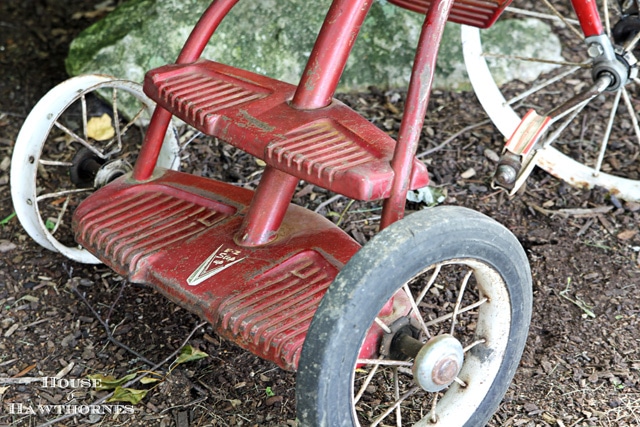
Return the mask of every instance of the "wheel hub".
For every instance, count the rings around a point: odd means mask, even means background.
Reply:
[[[617,91],[627,83],[635,70],[635,63],[637,62],[630,52],[623,56],[621,51],[617,52],[607,37],[603,35],[598,36],[592,36],[586,39],[589,56],[593,58],[592,78],[596,81],[605,76],[609,77],[611,81],[606,91]]]
[[[436,392],[445,388],[454,382],[462,367],[464,360],[464,354],[462,346],[458,340],[449,334],[444,334],[431,338],[428,342],[424,344],[414,360],[414,364],[412,369],[414,376],[414,381],[423,389],[430,392]]]
[[[91,187],[98,188],[102,187],[117,178],[133,170],[131,165],[124,160],[119,159],[108,161],[98,156],[92,151],[85,147],[77,151],[73,158],[70,170],[70,180],[77,186],[81,188],[87,188]]]
[[[390,326],[390,333],[384,335],[381,344],[380,353],[393,360],[402,360],[413,358],[414,362],[412,368],[415,382],[424,390],[430,392],[437,392],[449,386],[454,382],[462,367],[464,360],[464,353],[462,345],[456,338],[449,334],[444,334],[433,337],[425,343],[419,340],[419,330],[412,326],[409,317],[404,317],[399,319]]]

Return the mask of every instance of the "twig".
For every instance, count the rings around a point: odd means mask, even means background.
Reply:
[[[598,217],[602,214],[610,212],[613,208],[613,206],[602,206],[590,209],[586,208],[564,209],[555,210],[551,210],[545,209],[532,203],[526,203],[530,208],[538,212],[548,216],[553,215],[559,215],[565,217],[587,218],[592,217]]]
[[[76,293],[90,310],[96,318],[101,324],[107,335],[107,339],[114,344],[124,349],[134,355],[140,360],[147,364],[147,365],[152,366],[154,363],[136,351],[132,349],[123,343],[119,341],[114,338],[108,325],[95,310],[82,293],[78,290],[76,286],[72,286],[72,290]]]
[[[180,351],[188,342],[198,329],[199,329],[207,324],[207,322],[201,322],[194,328],[178,348],[166,358],[162,361],[154,366],[152,366],[150,370],[129,381],[120,387],[124,388],[129,387],[142,379],[152,372],[157,370],[164,365],[177,356]],[[40,425],[37,427],[47,427],[67,419],[79,415],[77,414],[70,413]],[[103,403],[113,396],[114,392],[113,391],[89,405],[99,405]]]
[[[490,123],[491,121],[487,119],[477,123],[468,126],[455,133],[448,138],[436,147],[430,149],[418,154],[416,157],[419,158],[425,157],[441,149],[457,138],[461,135],[466,132],[485,125]]]
[[[334,196],[323,202],[317,207],[316,206],[315,212],[317,213],[322,209],[332,203],[344,197],[345,196],[343,196],[339,194],[334,195]]]
[[[39,382],[41,383],[43,382],[43,378],[39,377],[23,377],[19,378],[0,378],[0,384],[30,384],[35,382]]]
[[[107,315],[105,319],[105,323],[108,324],[112,313],[114,309],[116,304],[122,296],[124,289],[128,283],[128,281],[124,280],[118,294],[113,302],[110,307]]]

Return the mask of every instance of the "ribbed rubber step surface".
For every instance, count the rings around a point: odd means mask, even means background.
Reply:
[[[392,138],[345,105],[335,99],[330,106],[316,110],[298,110],[288,104],[295,91],[294,86],[267,77],[214,62],[201,60],[193,64],[169,65],[150,71],[145,78],[145,92],[160,105],[178,117],[206,134],[217,137],[265,161],[268,165],[332,191],[360,200],[376,200],[388,197],[394,174],[390,164],[396,142]],[[424,164],[416,159],[414,163],[411,189],[427,186],[429,178]]]

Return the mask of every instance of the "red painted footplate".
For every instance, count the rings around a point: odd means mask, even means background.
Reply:
[[[277,239],[265,247],[249,248],[236,245],[234,239],[254,192],[227,184],[174,171],[166,171],[149,183],[134,183],[124,177],[97,191],[83,202],[75,212],[73,223],[77,241],[110,267],[133,282],[150,284],[172,300],[209,321],[220,334],[259,356],[272,361],[284,369],[295,371],[309,324],[324,293],[340,269],[360,247],[354,240],[325,218],[298,206],[290,205]]]
[[[456,0],[450,12],[449,20],[458,23],[483,28],[488,28],[495,22],[506,7],[510,4],[512,0]],[[388,0],[389,2],[413,11],[420,13],[426,13],[432,2],[431,0]]]
[[[315,110],[297,110],[289,104],[297,87],[271,78],[211,61],[201,60],[191,64],[172,64],[147,72],[143,89],[153,100],[173,114],[206,134],[217,137],[263,160],[272,167],[322,187],[358,200],[378,200],[389,196],[394,173],[390,163],[396,143],[394,139],[338,100],[334,100],[329,106]],[[410,188],[414,189],[426,186],[430,180],[425,165],[415,158]]]

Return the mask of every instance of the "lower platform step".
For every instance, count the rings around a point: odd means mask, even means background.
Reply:
[[[78,242],[117,272],[133,282],[150,284],[172,300],[209,321],[220,334],[252,352],[288,370],[295,370],[308,327],[321,299],[340,269],[360,247],[357,243],[332,223],[319,215],[294,205],[290,206],[277,239],[265,248],[247,248],[236,245],[234,238],[253,195],[251,191],[215,181],[173,171],[167,171],[155,181],[139,184],[130,182],[124,177],[97,191],[83,202],[74,214],[74,228]]]

